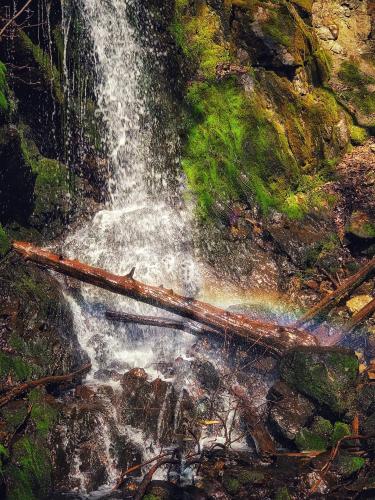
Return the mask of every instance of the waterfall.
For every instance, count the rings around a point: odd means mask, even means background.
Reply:
[[[173,149],[173,144],[159,144],[159,151],[154,151],[153,130],[156,122],[147,109],[148,99],[153,98],[153,86],[149,71],[160,71],[157,51],[147,44],[147,36],[142,35],[143,47],[138,39],[136,29],[129,20],[129,10],[137,3],[131,0],[79,0],[95,54],[96,92],[98,107],[97,114],[104,124],[103,141],[109,162],[108,190],[110,199],[95,216],[67,238],[65,245],[70,256],[118,274],[127,274],[134,266],[136,278],[155,285],[166,285],[187,294],[194,294],[199,280],[199,272],[194,259],[190,240],[189,213],[182,203],[176,203],[168,190],[168,172],[157,173],[152,161],[156,153],[158,161],[163,161],[163,149],[167,146]],[[99,370],[113,367],[124,369],[139,366],[155,373],[155,365],[169,356],[176,357],[184,354],[192,339],[190,335],[167,333],[155,329],[114,325],[105,320],[102,313],[105,307],[118,310],[156,314],[153,308],[107,293],[90,286],[82,286],[80,299],[69,297],[74,314],[76,331],[82,347],[88,352],[93,364],[93,376]]]

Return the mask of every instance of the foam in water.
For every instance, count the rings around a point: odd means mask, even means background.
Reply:
[[[96,214],[93,219],[67,238],[65,245],[68,255],[118,274],[127,274],[134,266],[136,278],[152,284],[172,287],[188,295],[194,295],[199,281],[199,273],[193,257],[189,237],[189,217],[186,209],[169,204],[167,194],[161,190],[149,189],[150,160],[153,154],[150,146],[152,127],[145,127],[141,124],[148,120],[143,82],[146,72],[145,59],[148,48],[139,45],[134,28],[129,22],[127,11],[133,0],[81,0],[81,5],[94,48],[96,61],[98,111],[105,125],[105,144],[110,164],[108,184],[110,199],[105,208]],[[93,363],[93,372],[106,367],[129,367],[140,366],[152,371],[159,361],[184,354],[193,338],[187,334],[164,333],[155,328],[135,327],[130,331],[129,327],[113,324],[103,318],[101,312],[105,307],[118,310],[155,314],[153,308],[102,291],[90,286],[82,286],[82,299],[69,299],[74,313],[75,325],[80,343],[90,356]],[[161,186],[166,184],[157,179],[154,185]]]

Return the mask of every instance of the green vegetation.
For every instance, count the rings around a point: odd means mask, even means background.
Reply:
[[[196,15],[191,17],[184,14],[187,2],[183,0],[176,1],[175,17],[170,29],[178,45],[186,56],[205,78],[215,78],[217,64],[230,61],[229,45],[223,40],[220,17],[211,7],[204,3],[200,4],[197,8]]]
[[[224,477],[223,484],[226,489],[231,495],[235,495],[238,491],[240,488],[240,484],[239,480],[233,477]]]
[[[285,486],[278,489],[275,496],[275,500],[291,500],[291,497],[288,490],[286,486]]]
[[[284,193],[280,189],[277,181],[282,177],[290,185],[296,184],[298,177],[298,167],[288,147],[288,142],[282,129],[272,118],[263,105],[261,96],[248,97],[241,88],[237,86],[233,79],[218,83],[197,83],[191,86],[188,93],[188,99],[192,112],[188,128],[188,134],[183,163],[190,187],[197,198],[197,204],[201,215],[207,216],[213,208],[215,202],[227,203],[231,199],[246,199],[254,197],[265,213],[272,206],[282,207]]]
[[[7,111],[9,106],[8,101],[6,95],[7,86],[6,75],[6,67],[0,60],[0,109],[3,113]]]
[[[34,190],[35,203],[33,215],[38,219],[48,219],[50,215],[59,212],[63,212],[67,205],[70,190],[69,173],[67,167],[56,160],[45,158],[39,152],[34,142],[28,137],[27,130],[21,127],[21,149],[25,162],[36,176]]]
[[[297,348],[287,353],[280,363],[280,375],[288,384],[310,397],[322,406],[327,407],[336,414],[343,414],[350,408],[354,401],[355,397],[355,385],[358,373],[358,360],[355,355],[348,351],[331,348],[319,349],[311,349]]]
[[[335,422],[333,432],[331,438],[331,442],[333,445],[335,444],[341,439],[346,436],[348,436],[351,434],[351,430],[349,425],[345,423],[341,422]]]
[[[295,443],[300,451],[315,450],[317,451],[322,450],[322,451],[327,449],[327,441],[322,437],[306,428],[300,430],[295,439]]]
[[[48,433],[57,417],[57,412],[51,405],[47,404],[43,397],[43,391],[40,389],[33,389],[29,394],[28,401],[32,404],[32,408],[31,417],[36,427],[36,431],[43,437],[47,437]]]
[[[290,14],[286,5],[280,5],[279,7],[272,10],[268,10],[269,17],[266,21],[262,23],[262,31],[276,42],[289,48],[293,47],[295,40],[294,40],[297,28],[292,16]]]
[[[4,257],[7,254],[11,247],[9,238],[6,232],[0,223],[0,258]]]
[[[36,438],[31,438],[25,436],[15,443],[13,452],[15,460],[9,468],[9,476],[14,487],[9,491],[8,498],[11,500],[38,500],[46,497],[48,493],[51,481],[51,467],[48,458],[46,444],[41,442]]]
[[[341,92],[340,95],[345,99],[351,102],[360,110],[364,113],[369,114],[375,113],[375,92],[368,89],[368,85],[375,85],[375,79],[372,77],[364,73],[359,69],[358,65],[352,62],[344,61],[341,66],[338,76],[348,87],[348,89]]]
[[[56,100],[61,104],[64,102],[64,94],[61,82],[61,75],[57,68],[52,64],[50,56],[43,51],[40,46],[33,43],[32,41],[24,31],[20,30],[19,35],[21,41],[25,49],[33,58],[38,66],[43,77],[46,82],[51,84],[53,89]]]
[[[346,453],[341,453],[338,458],[336,462],[339,473],[345,477],[349,477],[356,472],[357,472],[363,467],[365,463],[365,459],[361,457],[355,457]]]
[[[20,357],[16,356],[11,356],[4,353],[0,351],[0,377],[3,378],[8,375],[12,375],[15,379],[20,381],[28,379],[30,376],[32,371],[31,366]]]
[[[368,133],[366,129],[358,126],[352,125],[351,124],[350,131],[350,135],[352,144],[356,145],[360,145],[365,142],[365,141],[368,137]]]

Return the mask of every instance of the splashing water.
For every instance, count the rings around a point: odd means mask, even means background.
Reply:
[[[94,49],[96,61],[98,111],[105,126],[105,145],[109,160],[109,174],[108,185],[110,199],[104,209],[97,213],[91,221],[67,238],[66,247],[69,255],[117,274],[126,274],[135,266],[136,278],[152,284],[172,286],[188,295],[194,294],[199,280],[199,271],[193,257],[189,236],[189,217],[186,209],[172,205],[163,174],[156,175],[151,166],[153,152],[150,144],[152,139],[152,117],[148,114],[145,95],[153,93],[144,84],[147,73],[146,58],[152,48],[140,46],[135,31],[128,18],[128,8],[132,6],[133,0],[81,0],[81,6]],[[100,369],[111,367],[130,367],[139,366],[152,370],[156,363],[170,356],[184,355],[186,349],[192,341],[191,335],[163,333],[156,329],[120,326],[111,324],[101,316],[103,307],[120,310],[155,314],[152,308],[84,285],[81,300],[69,298],[74,313],[76,330],[82,346],[89,354],[93,363],[93,373]]]

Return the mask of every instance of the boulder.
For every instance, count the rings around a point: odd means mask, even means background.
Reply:
[[[280,376],[289,385],[310,398],[320,406],[328,409],[335,414],[345,414],[354,404],[359,362],[353,351],[339,348],[315,347],[301,347],[290,350],[280,361]]]
[[[299,432],[313,416],[315,409],[314,405],[308,399],[294,391],[282,382],[277,382],[271,389],[270,396],[279,398],[276,402],[272,404],[269,415],[269,419],[270,423],[282,437],[290,440],[294,440]]]

